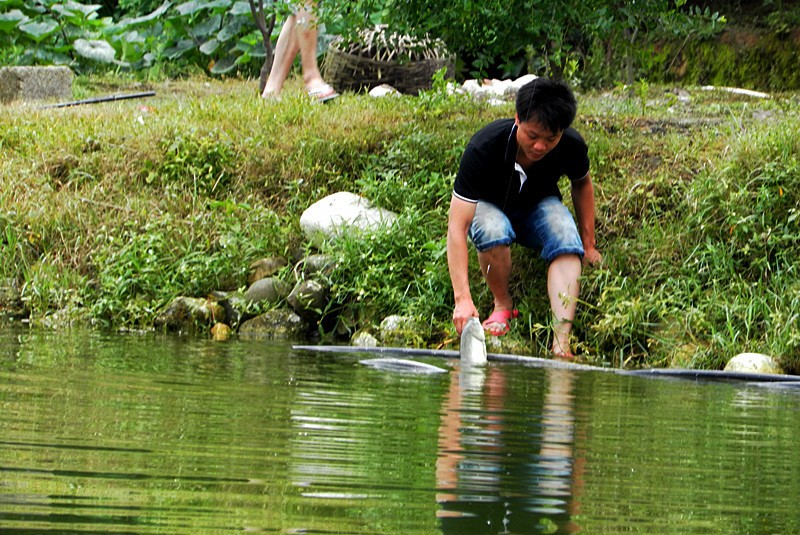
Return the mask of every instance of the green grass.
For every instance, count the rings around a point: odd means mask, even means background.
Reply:
[[[389,314],[413,314],[424,327],[414,345],[437,346],[454,337],[450,321],[452,298],[445,256],[445,228],[452,181],[466,140],[486,122],[513,114],[513,105],[495,107],[434,91],[418,97],[377,99],[347,94],[330,105],[312,105],[294,81],[280,103],[259,100],[255,82],[197,79],[136,86],[130,79],[78,79],[77,98],[153,88],[157,97],[52,110],[8,105],[0,120],[0,278],[16,280],[35,324],[57,311],[81,311],[103,326],[149,328],[157,311],[177,295],[203,296],[212,291],[244,288],[249,264],[260,257],[279,254],[293,262],[310,249],[298,227],[301,211],[325,195],[347,189],[401,215],[394,234],[327,244],[324,251],[337,257],[328,316],[339,316],[350,330],[373,327]],[[800,371],[800,181],[799,100],[793,93],[766,100],[689,88],[692,100],[686,105],[662,88],[641,84],[634,88],[579,95],[580,109],[576,125],[589,143],[597,194],[597,236],[604,264],[585,271],[574,335],[585,361],[612,366],[682,366],[719,369],[736,352],[756,351],[778,356],[788,371]],[[544,291],[544,263],[531,254],[516,248],[512,291],[523,316],[513,332],[530,354],[547,349],[549,312]],[[492,300],[473,263],[473,292],[480,310],[488,314]]]

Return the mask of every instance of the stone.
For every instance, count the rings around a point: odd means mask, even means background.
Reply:
[[[387,84],[382,84],[372,88],[369,92],[369,96],[379,98],[379,97],[394,96],[399,96],[400,92],[393,87]]]
[[[179,296],[174,299],[167,308],[154,319],[154,326],[158,329],[164,329],[170,331],[190,331],[195,329],[200,325],[207,325],[225,317],[224,308],[216,301],[205,299]]]
[[[384,345],[409,346],[418,345],[422,337],[420,336],[421,330],[415,319],[410,316],[391,315],[385,318],[380,325],[380,338]]]
[[[336,266],[336,261],[330,255],[320,254],[312,254],[303,259],[298,266],[300,269],[300,274],[305,278],[309,278],[318,275],[328,276]]]
[[[14,278],[0,280],[0,317],[11,319],[23,319],[28,317],[29,313],[22,299],[22,295]]]
[[[328,288],[317,280],[311,279],[298,282],[287,298],[287,301],[294,311],[302,318],[310,323],[316,323],[320,318],[328,303]]]
[[[211,329],[211,333],[213,340],[218,341],[225,341],[229,339],[231,335],[231,328],[227,324],[223,323],[216,323]]]
[[[729,360],[723,371],[735,372],[765,374],[785,374],[779,364],[771,357],[767,355],[756,353],[740,353]]]
[[[250,310],[254,308],[250,302],[237,292],[230,293],[215,291],[210,294],[224,310],[224,317],[215,318],[219,321],[225,323],[233,329],[235,329],[243,322],[256,316]]]
[[[65,307],[42,316],[31,318],[31,324],[38,327],[55,330],[64,330],[74,328],[92,328],[95,324],[88,308],[74,305]]]
[[[252,284],[257,281],[275,275],[288,264],[286,259],[278,257],[269,257],[260,259],[252,263],[249,267],[249,274],[248,283]]]
[[[44,100],[60,100],[72,98],[72,85],[74,77],[72,70],[64,66],[25,66],[21,67],[6,67],[0,68],[0,102],[8,103],[17,100],[27,101]]]
[[[350,345],[357,347],[368,348],[374,348],[379,346],[378,340],[374,336],[369,333],[364,331],[359,331],[361,332],[356,333],[351,340]]]
[[[302,340],[307,332],[307,325],[302,318],[290,310],[286,309],[272,309],[241,324],[239,331],[240,338],[259,339],[288,340]]]
[[[303,212],[300,219],[300,226],[308,240],[318,248],[326,239],[333,239],[343,234],[355,231],[368,232],[376,232],[390,228],[396,220],[397,215],[391,211],[375,207],[366,199],[350,192],[339,192],[328,196],[315,203]]]
[[[512,332],[502,336],[495,336],[487,335],[485,341],[488,353],[494,353],[524,355],[531,355],[530,345],[528,341],[515,334],[512,327]]]
[[[291,289],[288,284],[276,277],[270,277],[257,280],[247,289],[244,295],[244,299],[250,303],[257,304],[275,305],[284,299],[289,295]]]
[[[487,79],[480,81],[473,79],[466,80],[461,87],[461,92],[464,92],[476,98],[485,99],[492,105],[500,105],[514,100],[520,88],[524,85],[536,79],[538,77],[530,73],[513,80],[507,80]]]

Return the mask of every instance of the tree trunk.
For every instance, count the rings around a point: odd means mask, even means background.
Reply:
[[[258,28],[262,36],[265,52],[265,60],[260,71],[259,86],[259,95],[263,92],[273,62],[274,56],[271,41],[271,35],[275,25],[276,19],[276,13],[273,11],[270,15],[270,19],[268,23],[264,14],[264,0],[258,0],[258,4],[256,7],[255,0],[248,0],[253,17]]]

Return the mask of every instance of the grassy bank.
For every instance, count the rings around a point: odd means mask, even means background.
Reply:
[[[332,277],[333,299],[329,313],[341,316],[351,330],[372,326],[389,314],[413,314],[427,325],[416,344],[436,347],[454,337],[450,321],[452,299],[445,258],[445,226],[452,181],[463,146],[474,131],[492,119],[513,114],[513,105],[494,107],[433,91],[416,98],[377,99],[347,94],[331,105],[312,106],[294,85],[281,102],[265,103],[257,97],[254,82],[200,80],[154,84],[155,98],[49,110],[26,106],[5,107],[0,122],[0,277],[16,280],[34,324],[53,316],[84,317],[101,326],[148,328],[158,310],[174,297],[244,287],[249,262],[273,254],[296,260],[307,248],[297,222],[304,208],[328,194],[349,189],[401,215],[394,234],[325,246],[340,261]],[[604,256],[603,266],[586,271],[575,331],[585,361],[613,365],[718,368],[737,352],[756,351],[778,356],[789,371],[800,371],[800,149],[800,101],[794,93],[763,99],[691,88],[688,104],[670,92],[641,84],[635,88],[581,96],[577,127],[589,141],[598,198],[598,244]],[[523,314],[514,331],[534,355],[548,347],[543,262],[522,250],[515,250],[514,295]],[[81,80],[75,98],[144,89],[122,81]],[[473,293],[487,315],[491,301],[474,268]]]

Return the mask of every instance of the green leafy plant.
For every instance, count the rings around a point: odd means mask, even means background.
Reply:
[[[4,11],[0,16],[0,43],[13,49],[14,64],[68,64],[82,71],[123,68],[137,70],[169,62],[195,65],[217,74],[239,71],[249,74],[260,68],[265,56],[262,36],[254,22],[249,1],[242,0],[193,0],[175,5],[167,1],[147,14],[133,14],[117,21],[99,15],[101,4],[83,4],[68,0],[3,0]],[[283,13],[283,5],[269,2],[265,9]]]

